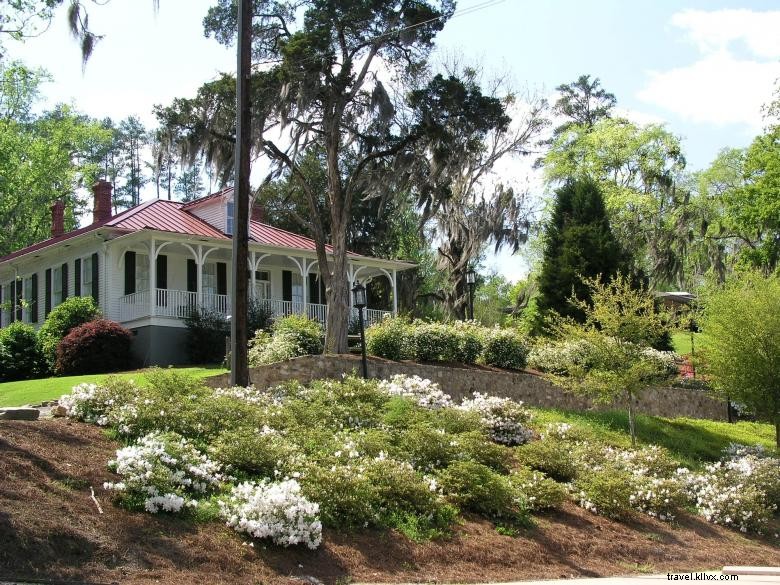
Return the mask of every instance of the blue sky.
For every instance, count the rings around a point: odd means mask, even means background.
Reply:
[[[483,62],[488,70],[510,73],[516,84],[551,96],[555,87],[584,73],[599,77],[603,86],[617,96],[619,106],[637,122],[664,122],[671,131],[683,138],[690,169],[705,167],[722,147],[747,145],[762,128],[760,106],[770,100],[775,81],[780,75],[780,7],[776,1],[608,0],[505,0],[488,8],[451,19],[439,37],[439,47]],[[113,0],[105,6],[90,6],[91,28],[106,35],[82,74],[78,48],[68,35],[64,15],[60,13],[46,33],[21,45],[6,41],[9,56],[48,69],[56,80],[43,89],[50,103],[69,102],[88,115],[120,119],[134,113],[151,125],[151,105],[169,102],[173,97],[189,95],[204,81],[234,67],[234,53],[203,37],[201,20],[213,0],[161,0],[159,14],[152,10],[152,0]],[[526,269],[524,261],[503,254],[487,262],[511,279],[519,278]],[[478,0],[461,0],[460,10],[482,3]]]

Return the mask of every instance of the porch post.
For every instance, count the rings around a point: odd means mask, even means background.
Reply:
[[[196,258],[197,280],[197,298],[198,308],[202,307],[203,303],[203,259],[202,246],[200,243],[198,246],[198,253]]]
[[[252,250],[251,255],[251,268],[250,273],[251,279],[250,298],[255,300],[256,294],[256,252]]]
[[[307,284],[308,276],[308,268],[306,259],[302,257],[301,261],[301,265],[302,284],[303,288],[302,292],[303,304],[303,315],[308,317],[307,304],[307,294],[308,288]]]
[[[154,317],[156,309],[156,267],[155,263],[156,255],[156,242],[153,236],[151,240],[149,259],[149,272],[150,294],[150,315]]]
[[[393,307],[393,316],[397,316],[398,309],[397,286],[397,270],[393,268],[392,275],[392,281]]]

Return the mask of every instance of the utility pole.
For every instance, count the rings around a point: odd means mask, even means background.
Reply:
[[[250,96],[252,0],[239,0],[237,73],[236,78],[236,128],[234,189],[233,193],[234,215],[232,250],[231,369],[231,385],[249,386],[248,357],[248,329],[247,325],[248,307],[248,255],[250,152],[251,141],[250,128]]]

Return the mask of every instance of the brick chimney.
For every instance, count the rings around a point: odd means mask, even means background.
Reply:
[[[112,215],[112,184],[104,179],[99,179],[92,187],[94,195],[93,222],[94,223],[110,219]]]
[[[251,213],[250,217],[251,221],[260,222],[260,223],[264,222],[265,215],[265,211],[263,205],[258,203],[254,203],[251,209]]]
[[[51,206],[51,237],[54,238],[58,237],[64,234],[64,214],[65,206],[63,200],[56,200]]]

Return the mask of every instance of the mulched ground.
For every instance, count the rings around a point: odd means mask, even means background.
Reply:
[[[777,565],[780,560],[780,540],[746,537],[687,516],[673,526],[642,517],[632,524],[620,524],[589,514],[572,505],[560,512],[537,518],[536,527],[514,537],[500,536],[487,521],[466,521],[449,540],[414,545],[400,534],[371,532],[350,536],[326,533],[323,546],[316,551],[247,545],[245,538],[217,523],[196,525],[176,517],[131,513],[113,506],[101,485],[112,478],[105,466],[117,447],[96,427],[64,420],[48,420],[33,422],[0,421],[0,579],[78,580],[95,583],[230,584],[334,583],[363,582],[466,582],[622,575],[636,573],[716,569],[726,565]],[[92,485],[105,513],[100,515],[89,496]]]

